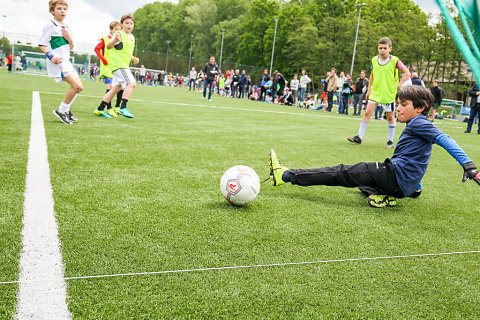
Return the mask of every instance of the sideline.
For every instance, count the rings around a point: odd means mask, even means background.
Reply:
[[[17,303],[16,319],[72,319],[66,301],[66,283],[63,279],[64,271],[58,236],[58,227],[55,220],[54,205],[48,160],[47,146],[39,92],[33,90],[32,99],[32,110],[25,193],[22,239],[22,249],[20,261],[19,289],[17,295]],[[59,280],[39,283],[30,281],[39,278],[54,278]]]
[[[281,114],[301,116],[312,117],[316,117],[332,119],[338,119],[347,120],[360,121],[363,119],[361,117],[345,116],[336,116],[326,112],[310,110],[312,113],[302,113],[287,111],[266,110],[223,106],[199,104],[193,104],[174,102],[169,102],[153,100],[133,99],[128,100],[131,101],[150,103],[183,106],[208,108],[233,110],[254,112],[267,113]],[[439,124],[444,125],[460,125],[460,122],[454,120],[448,121],[446,120],[441,122],[437,121],[435,125]],[[54,92],[40,91],[41,94],[58,95],[64,95],[64,93]],[[100,99],[104,96],[83,95],[78,94],[79,97],[97,98]],[[295,108],[293,107],[276,105],[282,108]],[[313,112],[323,112],[315,114]],[[464,128],[462,127],[456,127],[459,128]]]
[[[157,275],[175,273],[185,273],[200,272],[220,270],[245,269],[278,267],[303,265],[324,264],[331,263],[354,262],[401,259],[431,257],[472,254],[478,254],[480,251],[457,251],[455,252],[435,253],[400,255],[391,256],[373,257],[353,258],[329,260],[323,260],[303,262],[274,263],[270,264],[247,265],[239,266],[214,267],[206,268],[175,270],[129,273],[82,276],[59,278],[39,278],[24,281],[27,282],[34,282],[41,283],[54,281],[58,281],[103,278],[134,276]],[[0,284],[7,284],[22,283],[22,281],[9,281],[5,282],[0,282]]]

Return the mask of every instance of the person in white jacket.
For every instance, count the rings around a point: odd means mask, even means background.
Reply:
[[[307,86],[311,81],[306,72],[306,70],[302,70],[302,74],[300,80],[300,85],[299,83],[300,89],[300,94],[299,99],[300,103],[305,101],[305,94],[307,87]]]

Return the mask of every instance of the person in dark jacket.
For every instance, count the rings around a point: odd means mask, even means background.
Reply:
[[[438,86],[438,80],[434,80],[433,85],[430,90],[434,97],[434,103],[432,109],[432,118],[430,119],[434,120],[435,119],[436,111],[441,104],[444,96],[444,92],[442,88]]]
[[[215,78],[218,73],[218,66],[215,61],[215,57],[211,56],[209,61],[205,66],[203,69],[204,78],[204,87],[202,101],[204,98],[205,100],[207,87],[210,85],[208,100],[211,101],[211,97],[214,90],[214,82]]]
[[[275,70],[273,76],[274,77],[273,81],[272,98],[274,102],[276,96],[282,97],[284,92],[284,90],[286,83],[284,76],[277,70]]]
[[[263,75],[262,76],[260,80],[260,84],[261,91],[259,99],[259,101],[264,101],[266,97],[266,90],[265,85],[270,79],[270,77],[268,73],[268,69],[264,69]]]
[[[245,70],[242,70],[242,73],[239,79],[238,86],[238,90],[239,90],[238,94],[238,98],[244,98],[245,88],[246,87],[248,83],[248,79]]]
[[[235,72],[232,77],[231,90],[232,94],[232,98],[235,98],[235,96],[239,95],[238,89],[239,90],[240,73],[239,69],[236,69]]]
[[[465,133],[470,133],[473,125],[474,119],[478,116],[480,116],[480,92],[477,84],[474,84],[470,90],[469,93],[470,97],[471,95],[471,99],[470,108],[471,108],[466,130]],[[480,134],[480,120],[478,123],[478,128],[477,133]]]

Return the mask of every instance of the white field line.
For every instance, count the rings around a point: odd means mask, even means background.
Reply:
[[[175,273],[186,273],[210,271],[221,270],[264,268],[289,266],[308,265],[333,263],[354,262],[384,260],[431,257],[446,256],[472,254],[478,254],[480,251],[455,251],[457,252],[434,253],[402,255],[375,257],[351,258],[346,259],[324,260],[301,262],[274,263],[270,264],[245,265],[239,266],[214,267],[206,268],[189,269],[143,272],[129,273],[82,276],[59,278],[43,278],[39,277],[35,279],[14,281],[0,282],[0,284],[12,284],[26,282],[32,283],[33,282],[40,283],[56,281],[75,280],[83,279],[106,278],[131,276],[157,275]]]
[[[19,290],[17,296],[18,301],[16,319],[72,319],[66,301],[66,283],[64,279],[64,269],[60,248],[60,242],[58,238],[58,229],[55,218],[54,205],[48,160],[45,132],[39,93],[34,90],[33,94],[31,124],[27,169],[22,238],[23,247],[20,258]],[[53,278],[58,280],[39,283],[30,281],[39,278]]]
[[[344,117],[331,115],[327,113],[323,112],[322,114],[304,113],[271,110],[267,110],[253,109],[232,107],[211,105],[193,104],[174,102],[169,102],[153,100],[131,99],[128,101],[133,101],[151,103],[171,105],[187,106],[192,107],[198,107],[220,109],[224,109],[244,111],[266,113],[282,114],[291,115],[311,117],[316,117],[338,119],[359,121],[363,118],[359,117]],[[64,96],[64,93],[50,92],[40,91],[41,94],[60,95]],[[104,96],[82,95],[78,95],[83,97],[96,98],[100,99]],[[445,122],[438,122],[443,125],[447,124],[458,125],[458,121],[451,121],[455,123]],[[282,108],[288,108],[285,106],[277,105]],[[437,122],[434,123],[437,125]]]

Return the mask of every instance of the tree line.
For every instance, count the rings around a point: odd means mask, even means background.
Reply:
[[[136,21],[135,32],[139,49],[154,52],[166,53],[169,40],[169,54],[188,56],[191,48],[193,57],[207,60],[210,55],[220,56],[222,41],[222,30],[224,30],[223,49],[223,61],[270,68],[276,17],[278,19],[273,64],[273,69],[278,69],[288,78],[305,69],[314,80],[313,85],[317,87],[331,66],[350,73],[359,9],[356,0],[242,0],[179,0],[178,3],[158,2],[145,5],[134,13]],[[377,40],[385,35],[393,39],[393,51],[410,69],[418,72],[425,82],[430,83],[436,78],[440,79],[449,94],[458,97],[470,83],[471,79],[466,73],[467,68],[454,44],[442,18],[429,19],[411,0],[364,0],[361,13],[354,69],[352,77],[356,79],[361,69],[369,71],[371,58],[377,54]]]

